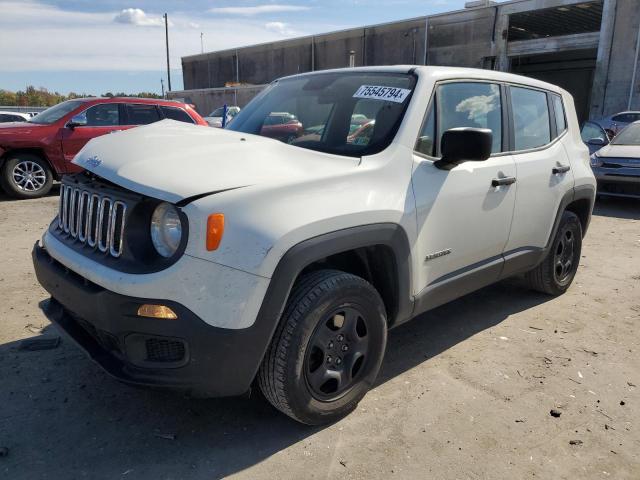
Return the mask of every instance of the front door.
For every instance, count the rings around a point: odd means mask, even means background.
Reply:
[[[417,310],[425,310],[498,280],[503,263],[502,253],[508,240],[515,201],[515,182],[516,170],[512,156],[503,152],[507,144],[503,140],[503,119],[506,115],[503,99],[503,90],[499,84],[457,81],[444,83],[438,86],[414,153],[413,188],[416,201],[418,236],[416,246],[416,280]],[[439,155],[439,142],[430,139],[440,139],[445,130],[456,127],[490,128],[493,133],[493,154],[487,161],[470,161],[462,163],[450,170],[441,170],[433,164]],[[497,179],[502,185],[495,185]]]
[[[80,116],[82,120],[81,124],[72,127],[68,126],[63,128],[61,139],[63,153],[68,172],[80,171],[80,168],[70,164],[75,156],[90,139],[122,129],[120,122],[120,111],[119,104],[115,103],[105,103],[91,106],[79,114],[75,115],[74,118]]]

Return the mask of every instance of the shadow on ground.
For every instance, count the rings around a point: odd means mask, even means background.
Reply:
[[[609,197],[599,197],[594,207],[593,215],[636,220],[640,220],[640,199]]]
[[[0,376],[3,386],[0,392],[0,445],[10,448],[9,456],[0,460],[0,472],[5,472],[9,478],[76,478],[86,475],[92,478],[119,478],[126,473],[137,479],[174,478],[221,478],[254,465],[319,431],[319,427],[305,427],[276,412],[256,393],[249,398],[206,400],[187,399],[173,394],[132,388],[121,384],[107,376],[67,340],[56,349],[32,352],[19,350],[19,341],[0,346]],[[550,298],[528,291],[516,280],[511,280],[482,290],[431,312],[390,332],[387,354],[377,383],[382,384],[476,334],[501,322],[510,315],[546,301]],[[42,335],[58,335],[54,327],[49,325]],[[233,368],[232,364],[219,368]]]
[[[54,183],[49,193],[44,197],[55,197],[59,196],[60,192],[60,183]],[[0,187],[0,202],[11,201],[21,201],[6,194],[4,190]],[[33,201],[32,199],[27,201]]]

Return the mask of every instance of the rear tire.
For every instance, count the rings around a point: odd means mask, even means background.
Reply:
[[[20,153],[6,159],[0,170],[0,185],[9,196],[20,199],[38,198],[47,194],[51,189],[53,182],[53,177],[52,172],[47,162],[37,155],[24,153]]]
[[[362,278],[337,270],[321,270],[304,275],[295,285],[277,329],[258,373],[258,384],[264,396],[274,407],[301,423],[315,425],[333,422],[353,411],[375,381],[383,359],[387,336],[387,325],[384,305],[376,289]]]
[[[582,227],[578,217],[573,212],[565,211],[563,214],[551,247],[544,259],[537,267],[525,274],[525,278],[530,288],[546,294],[557,296],[562,294],[569,288],[576,274],[581,256]]]

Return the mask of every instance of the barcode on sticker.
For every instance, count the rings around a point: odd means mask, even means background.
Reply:
[[[407,89],[391,87],[367,85],[363,85],[354,93],[353,98],[374,99],[402,103],[412,91]]]

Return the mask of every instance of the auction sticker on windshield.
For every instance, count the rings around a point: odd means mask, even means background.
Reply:
[[[397,103],[402,103],[408,96],[411,92],[411,90],[407,89],[391,87],[366,85],[362,85],[355,93],[353,96],[354,98],[373,99],[396,102]]]

